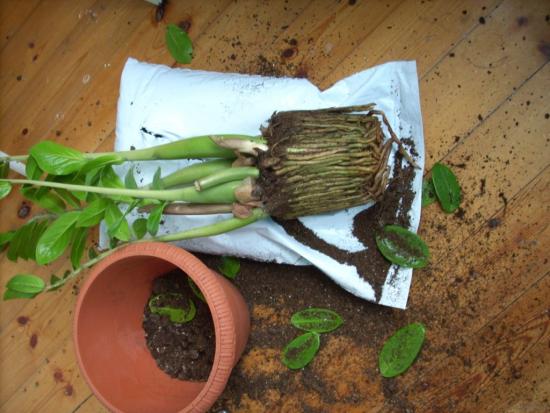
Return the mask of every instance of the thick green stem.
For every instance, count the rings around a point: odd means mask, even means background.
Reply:
[[[197,228],[194,228],[180,232],[165,235],[152,238],[148,240],[144,239],[138,242],[154,241],[167,242],[191,239],[196,238],[212,236],[222,234],[243,227],[261,219],[268,217],[268,215],[264,210],[257,208],[252,210],[252,212],[250,216],[246,218],[235,218],[235,217],[220,221],[213,224]]]
[[[197,180],[223,170],[231,168],[232,160],[220,159],[219,160],[207,161],[191,165],[174,172],[166,176],[161,179],[161,184],[163,188],[169,188],[181,185],[190,184]],[[141,189],[150,189],[151,183],[142,187]]]
[[[0,179],[0,182],[8,182],[18,184],[27,184],[46,187],[66,189],[70,191],[76,191],[96,193],[111,196],[126,196],[134,198],[147,199],[154,199],[164,201],[179,201],[195,203],[231,203],[236,201],[234,193],[235,189],[240,186],[241,182],[237,181],[230,182],[199,192],[193,187],[189,187],[177,189],[163,190],[130,189],[122,188],[95,187],[91,186],[67,184],[46,181],[15,179]]]
[[[198,191],[202,191],[212,187],[214,187],[223,183],[232,181],[241,180],[249,177],[258,178],[259,174],[259,170],[254,167],[237,167],[223,170],[216,172],[210,175],[195,181],[195,187]]]

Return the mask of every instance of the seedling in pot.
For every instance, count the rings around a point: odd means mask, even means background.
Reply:
[[[260,136],[230,135],[212,135],[195,137],[150,148],[112,153],[85,154],[50,141],[43,141],[32,147],[29,155],[1,158],[1,162],[26,161],[28,179],[0,179],[0,195],[7,196],[12,184],[20,184],[24,196],[50,212],[33,218],[33,224],[27,224],[15,232],[2,235],[4,245],[9,244],[8,255],[10,259],[33,259],[39,264],[47,264],[57,259],[70,247],[74,269],[68,277],[44,285],[40,292],[53,290],[121,247],[144,240],[167,242],[222,234],[271,216],[280,219],[288,219],[342,209],[378,200],[385,189],[388,177],[388,159],[393,143],[413,165],[412,160],[391,129],[385,116],[371,105],[318,110],[280,112],[274,114]],[[114,173],[113,166],[127,162],[169,159],[198,159],[205,160],[165,176],[158,170],[151,184],[138,188],[131,168],[123,181]],[[233,217],[206,226],[163,235],[157,234],[162,214],[208,214],[233,212]],[[95,226],[105,219],[112,247],[81,265],[87,229]],[[149,215],[129,226],[126,216],[134,209]],[[8,298],[28,296],[26,291],[18,290],[20,283],[14,283]],[[389,137],[385,140],[382,125],[387,125]],[[19,239],[29,240],[20,244]]]

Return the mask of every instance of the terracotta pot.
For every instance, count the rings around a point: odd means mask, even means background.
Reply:
[[[93,268],[78,296],[74,322],[74,338],[77,357],[82,373],[96,396],[112,411],[128,413],[142,413],[205,412],[215,401],[224,389],[233,368],[240,357],[248,339],[250,324],[248,308],[239,291],[224,277],[209,269],[197,258],[184,250],[168,244],[143,242],[126,247],[106,258]],[[203,293],[208,303],[214,324],[216,340],[214,362],[207,382],[192,382],[173,379],[158,368],[147,348],[142,323],[144,308],[150,295],[153,279],[175,268],[179,268],[191,277]]]

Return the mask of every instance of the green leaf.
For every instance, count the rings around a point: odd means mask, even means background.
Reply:
[[[9,244],[13,238],[15,233],[15,231],[7,231],[9,232],[1,233],[0,234],[0,250],[9,245]]]
[[[166,293],[157,295],[151,298],[149,302],[149,307],[151,312],[156,314],[168,316],[171,322],[180,324],[191,321],[195,317],[196,313],[196,308],[194,303],[190,298],[188,301],[188,309],[176,308],[168,306],[164,306],[159,303],[164,300],[169,296],[177,296],[181,297],[181,294],[173,293]]]
[[[20,236],[21,240],[19,244],[18,252],[19,258],[27,260],[34,256],[34,252],[32,250],[32,243],[30,242],[37,223],[36,221],[29,221],[25,226]]]
[[[410,268],[421,268],[427,265],[430,256],[428,247],[419,236],[405,228],[395,225],[389,225],[384,228],[382,232],[376,235],[376,243],[380,251],[385,258],[391,262],[400,266]]]
[[[130,231],[128,222],[119,209],[115,202],[111,201],[107,205],[104,218],[107,225],[109,236],[115,238],[121,241],[128,241],[130,238]]]
[[[137,183],[134,176],[134,166],[132,166],[128,171],[126,175],[125,176],[125,181],[124,183],[126,188],[131,189],[137,189],[138,187]]]
[[[147,232],[147,219],[143,218],[138,218],[133,222],[132,227],[132,228],[137,239],[142,239],[145,235]]]
[[[163,202],[163,203],[156,206],[152,209],[148,217],[147,222],[147,230],[153,237],[157,234],[162,216],[162,213],[165,207],[166,203],[167,202]]]
[[[167,47],[171,55],[178,63],[189,64],[192,59],[193,48],[191,40],[186,32],[176,25],[174,24],[169,24],[166,29],[166,41]]]
[[[8,177],[9,171],[10,170],[9,165],[9,161],[0,161],[0,179],[4,179]]]
[[[318,351],[320,346],[320,335],[314,332],[308,332],[294,339],[284,348],[282,356],[282,361],[289,369],[299,369],[305,367],[314,357]]]
[[[29,152],[36,161],[41,169],[52,175],[67,175],[77,171],[86,163],[86,159],[82,153],[74,149],[66,147],[51,141],[46,140],[38,143],[31,148]]]
[[[300,329],[311,332],[322,333],[333,331],[343,324],[343,318],[335,312],[331,310],[319,308],[310,308],[298,312],[292,315],[291,320],[292,325]]]
[[[124,188],[124,184],[118,175],[114,171],[111,165],[104,167],[101,171],[101,175],[100,180],[101,186],[113,188]],[[120,202],[129,203],[133,202],[133,198],[126,196],[113,195],[109,195],[109,198]]]
[[[206,303],[206,300],[203,294],[193,280],[189,277],[186,279],[188,280],[188,284],[194,294],[202,301]]]
[[[44,233],[47,229],[49,225],[49,221],[41,221],[36,224],[32,229],[32,231],[27,239],[28,239],[27,244],[26,251],[27,259],[36,260],[36,249],[38,242]]]
[[[89,204],[81,213],[76,223],[76,227],[92,227],[100,223],[103,218],[105,214],[105,211],[110,202],[109,200],[103,198],[99,198]]]
[[[0,199],[2,199],[9,195],[10,191],[11,193],[12,186],[9,182],[3,181],[1,182],[0,183]]]
[[[443,210],[448,213],[452,213],[459,207],[461,200],[461,189],[457,179],[453,172],[446,166],[437,162],[432,169],[432,179],[436,195]]]
[[[80,214],[80,211],[71,211],[65,213],[55,220],[51,225],[44,233],[38,242],[36,249],[36,262],[41,265],[49,263],[60,257],[68,246],[72,238],[72,233],[75,228],[75,224]]]
[[[40,277],[30,274],[18,274],[11,278],[5,286],[10,290],[21,293],[33,294],[37,294],[43,291],[45,287],[45,283]]]
[[[425,338],[425,327],[419,323],[414,323],[400,329],[391,336],[385,343],[379,355],[379,368],[382,376],[389,378],[394,377],[406,371],[413,363],[420,351]]]
[[[163,185],[161,177],[161,169],[162,168],[158,167],[154,174],[151,186],[151,189],[156,190],[161,190],[163,189]]]
[[[32,180],[38,180],[41,176],[43,172],[36,161],[32,156],[29,156],[26,163],[25,168],[25,172],[27,179]]]
[[[72,244],[71,253],[70,257],[73,268],[75,269],[80,267],[80,264],[84,251],[88,234],[88,228],[78,228],[74,233]]]
[[[65,204],[61,198],[57,195],[53,193],[49,192],[41,196],[40,198],[36,197],[33,202],[37,203],[40,207],[49,211],[57,214],[61,214],[65,212]]]
[[[436,197],[435,190],[432,179],[430,178],[431,179],[426,178],[423,182],[422,189],[422,207],[426,207],[436,201]]]
[[[19,298],[26,299],[30,299],[34,298],[37,294],[38,293],[25,293],[16,291],[9,289],[8,289],[4,292],[3,299],[5,301]]]
[[[235,279],[240,269],[240,262],[236,257],[223,256],[221,264],[218,268],[219,271],[229,279]]]
[[[64,279],[58,277],[54,274],[52,274],[50,278],[49,284],[50,286],[48,291],[54,291],[58,289],[63,285],[64,285],[66,281],[66,277],[62,278]],[[59,284],[54,287],[51,287],[56,284]]]
[[[88,257],[90,260],[95,259],[98,255],[98,254],[94,247],[92,245],[88,250]]]
[[[31,235],[33,229],[36,224],[36,221],[30,221],[17,229],[10,243],[9,248],[7,254],[8,259],[12,261],[17,261],[18,258],[22,258],[27,259],[26,257],[28,257],[27,248],[29,244],[28,241]]]
[[[80,171],[81,174],[85,175],[94,170],[110,165],[120,164],[124,162],[124,160],[121,156],[114,154],[106,154],[108,155],[103,155],[93,159],[87,161]]]
[[[85,183],[84,178],[79,174],[70,174],[72,175],[57,176],[54,178],[55,182],[71,184],[80,185],[84,185]],[[83,191],[70,191],[71,194],[80,201],[85,201],[87,197],[88,193]]]
[[[81,207],[79,199],[74,196],[71,192],[65,189],[59,188],[55,188],[54,190],[61,199],[67,204],[73,207],[78,209]]]

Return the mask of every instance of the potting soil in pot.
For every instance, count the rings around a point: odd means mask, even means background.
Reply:
[[[175,270],[158,277],[154,280],[152,291],[144,310],[143,326],[145,333],[147,346],[160,369],[172,377],[183,380],[200,381],[206,381],[211,370],[215,349],[215,338],[213,322],[208,306],[197,297],[189,287],[186,274],[180,270]],[[165,311],[151,310],[150,303],[152,299],[154,304],[153,309],[167,308],[176,310],[180,309],[187,313],[190,307],[189,300],[193,301],[196,311],[194,318],[190,321],[184,322],[174,322]]]

